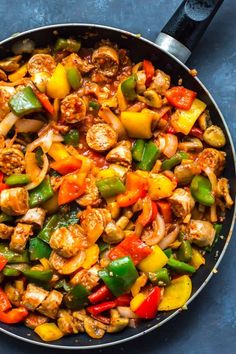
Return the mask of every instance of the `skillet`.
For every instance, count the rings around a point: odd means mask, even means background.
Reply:
[[[187,59],[223,1],[219,0],[184,0],[156,40],[157,45],[143,38],[139,38],[135,35],[125,31],[109,27],[90,24],[64,24],[48,26],[27,31],[13,38],[6,39],[0,43],[0,59],[10,55],[12,44],[27,38],[32,39],[38,47],[44,47],[54,43],[57,37],[81,37],[83,47],[93,47],[95,43],[107,38],[116,43],[122,48],[128,49],[132,60],[137,62],[145,58],[151,60],[155,66],[171,75],[173,84],[177,84],[179,78],[183,78],[183,85],[197,92],[199,98],[206,103],[214,122],[222,128],[227,138],[227,143],[224,150],[227,154],[227,163],[224,174],[229,179],[232,198],[235,199],[236,191],[235,154],[232,139],[221,112],[208,91],[200,81],[189,74],[189,69],[183,64]],[[95,341],[84,335],[64,337],[58,341],[51,344],[44,343],[31,331],[23,325],[10,326],[0,323],[0,330],[16,338],[36,344],[63,349],[83,349],[100,348],[111,345],[118,344],[142,335],[160,326],[175,316],[180,310],[158,314],[156,319],[141,323],[136,329],[130,328],[123,332],[106,336],[100,340]],[[197,274],[192,278],[193,284],[192,296],[189,302],[193,300],[208,282],[223,256],[230,239],[233,229],[235,218],[235,211],[233,208],[227,213],[223,228],[224,239],[220,239],[210,254],[206,258],[206,265],[198,270]]]

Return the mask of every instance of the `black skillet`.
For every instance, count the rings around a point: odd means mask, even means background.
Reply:
[[[216,103],[202,83],[197,78],[193,78],[189,73],[189,69],[183,63],[187,60],[196,44],[211,21],[223,0],[184,0],[178,9],[159,35],[155,44],[143,38],[139,38],[132,33],[109,27],[90,24],[62,24],[43,27],[25,32],[16,37],[7,39],[0,43],[0,58],[4,58],[11,54],[11,46],[20,40],[30,38],[35,42],[37,47],[43,47],[55,43],[57,36],[66,38],[71,36],[81,38],[83,47],[93,47],[99,40],[108,38],[123,48],[128,49],[134,62],[139,62],[145,58],[151,60],[155,66],[171,75],[172,83],[177,84],[179,78],[183,78],[183,85],[197,92],[199,98],[206,103],[215,124],[219,125],[224,130],[227,140],[225,150],[227,154],[227,162],[224,174],[230,181],[231,193],[234,200],[236,192],[235,157],[234,147],[229,131],[222,115]],[[11,326],[0,324],[1,331],[14,337],[32,343],[56,348],[73,349],[84,349],[99,348],[124,342],[142,335],[160,326],[175,316],[180,310],[157,314],[157,318],[150,321],[143,321],[136,329],[128,328],[121,333],[105,335],[101,340],[93,340],[84,334],[68,336],[49,344],[41,341],[37,335],[22,324]],[[193,278],[193,292],[190,301],[203,289],[211,277],[215,268],[217,268],[229,242],[233,229],[235,218],[235,211],[234,206],[227,214],[223,227],[224,239],[220,239],[210,254],[206,258],[206,265],[200,268]]]

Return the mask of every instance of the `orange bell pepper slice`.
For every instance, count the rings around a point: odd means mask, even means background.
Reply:
[[[51,163],[50,167],[59,173],[63,175],[66,175],[70,173],[74,172],[80,168],[82,164],[82,160],[80,160],[73,156],[68,156],[70,157],[61,160],[55,161]]]
[[[49,100],[48,96],[45,94],[41,92],[35,90],[35,93],[37,97],[41,103],[44,108],[53,116],[54,116],[55,112],[54,107]]]
[[[168,102],[173,106],[179,109],[185,110],[189,110],[193,102],[197,95],[197,93],[191,90],[187,89],[182,86],[175,86],[166,91],[165,95]]]
[[[166,223],[171,223],[172,221],[172,215],[171,206],[169,202],[162,200],[164,201],[159,201],[158,200],[157,205],[160,211],[161,215],[162,215],[165,222]]]
[[[126,183],[126,192],[121,194],[117,196],[117,202],[120,207],[127,207],[134,204],[139,200],[137,199],[144,197],[148,188],[148,186],[147,179],[136,174],[132,172],[128,173],[127,172]]]
[[[85,191],[85,183],[86,173],[73,173],[75,174],[70,174],[64,177],[64,179],[60,187],[58,195],[58,205],[62,205],[70,202],[76,199],[82,195]]]
[[[143,67],[146,77],[146,86],[149,86],[151,82],[154,75],[155,70],[153,65],[150,61],[146,60],[143,60]]]

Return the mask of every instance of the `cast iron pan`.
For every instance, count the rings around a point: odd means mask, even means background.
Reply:
[[[75,23],[55,25],[30,30],[21,34],[16,37],[7,39],[0,43],[0,59],[11,54],[11,47],[15,42],[28,38],[32,39],[38,47],[45,47],[55,42],[57,36],[66,38],[72,36],[81,38],[83,47],[93,47],[99,40],[108,38],[120,46],[129,50],[133,61],[138,62],[145,58],[151,60],[155,66],[170,74],[176,85],[179,78],[183,78],[183,85],[197,92],[199,98],[206,103],[215,124],[219,125],[224,130],[227,140],[225,150],[227,154],[227,163],[224,174],[229,179],[231,188],[231,196],[235,199],[236,190],[235,157],[234,147],[230,134],[223,117],[216,103],[202,83],[197,78],[193,78],[189,73],[189,69],[183,64],[200,38],[221,4],[223,0],[185,0],[165,27],[157,39],[157,45],[143,38],[138,38],[132,33],[109,27],[90,24],[79,24]],[[150,321],[142,321],[137,328],[127,328],[123,332],[115,334],[106,334],[101,340],[93,340],[84,334],[68,336],[50,344],[41,341],[37,335],[22,324],[11,326],[0,324],[1,331],[14,337],[32,343],[56,348],[73,349],[84,349],[99,348],[124,342],[142,335],[160,326],[175,316],[180,310],[157,314],[157,318]],[[223,227],[224,239],[220,239],[210,254],[206,258],[206,265],[200,268],[193,277],[193,291],[190,303],[208,282],[223,256],[230,239],[233,229],[235,217],[234,206],[227,214]]]

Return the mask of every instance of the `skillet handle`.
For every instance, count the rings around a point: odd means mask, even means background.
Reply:
[[[184,0],[171,18],[162,30],[154,42],[168,52],[169,52],[185,63],[191,54],[192,51],[197,44],[213,18],[223,1],[224,0]]]

